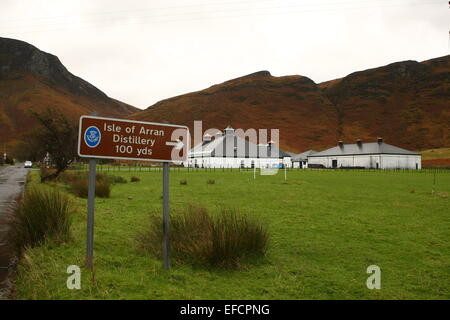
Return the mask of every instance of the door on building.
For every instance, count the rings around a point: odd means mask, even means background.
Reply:
[[[379,163],[377,161],[376,165],[376,169],[379,169]]]
[[[337,168],[338,163],[337,165],[337,158],[336,160],[332,160],[332,168]]]

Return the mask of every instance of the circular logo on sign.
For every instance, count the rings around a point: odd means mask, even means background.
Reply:
[[[91,126],[86,129],[84,134],[84,138],[86,145],[92,148],[94,148],[98,146],[101,140],[101,134],[98,128],[94,126]]]

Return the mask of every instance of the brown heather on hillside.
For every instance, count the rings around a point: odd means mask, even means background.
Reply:
[[[430,159],[428,160],[422,160],[422,167],[425,168],[433,168],[431,167],[440,168],[438,167],[446,168],[450,168],[450,159]]]
[[[450,55],[420,63],[412,61],[404,61],[373,69],[353,73],[341,79],[332,80],[317,85],[310,79],[300,76],[273,77],[266,70],[222,83],[204,90],[183,95],[161,101],[143,111],[131,115],[130,118],[148,121],[167,121],[172,123],[188,125],[192,131],[193,120],[203,120],[204,129],[213,127],[221,129],[230,124],[236,128],[280,128],[280,145],[288,151],[301,152],[310,149],[318,150],[336,145],[338,139],[350,144],[358,139],[374,142],[379,135],[389,143],[413,150],[450,146],[449,126],[450,120]]]
[[[353,73],[343,78],[318,85],[323,88],[323,92],[335,106],[338,111],[339,135],[344,141],[353,141],[358,138],[366,140],[373,140],[378,136],[382,136],[389,143],[413,150],[444,147],[450,146],[450,56],[445,56],[420,63],[413,61],[407,61],[390,64],[386,66]]]
[[[98,115],[157,122],[165,122],[188,125],[192,131],[194,120],[203,120],[203,129],[212,128],[224,129],[230,123],[234,128],[280,129],[280,145],[288,151],[300,152],[310,149],[318,150],[336,145],[338,139],[350,144],[357,139],[373,141],[380,135],[389,143],[412,150],[420,150],[450,146],[450,55],[422,62],[408,61],[394,63],[381,67],[353,73],[343,78],[316,84],[307,77],[299,76],[272,77],[268,71],[258,72],[213,86],[207,89],[163,100],[142,111],[119,101],[110,98],[89,83],[73,75],[62,65],[57,57],[41,51],[22,41],[0,38],[0,149],[5,143],[11,144],[36,125],[30,114],[31,109],[39,111],[51,107],[55,108],[75,120],[81,115],[96,111]]]
[[[337,141],[337,114],[335,109],[313,81],[306,77],[298,76],[272,77],[268,71],[262,71],[219,84],[202,91],[187,94],[161,101],[143,111],[133,114],[129,118],[150,121],[167,121],[173,123],[187,125],[193,134],[193,120],[203,120],[203,130],[210,128],[224,129],[229,123],[235,128],[280,129],[280,145],[289,151],[299,151],[306,147],[311,148],[319,148]]]
[[[90,114],[94,111],[103,116],[109,116],[122,118],[138,110],[138,109],[126,104],[108,97],[101,91],[87,82],[71,74],[61,63],[57,57],[41,51],[28,43],[12,39],[0,38],[0,152],[5,146],[7,150],[20,139],[22,134],[33,129],[37,124],[30,112],[31,110],[42,111],[48,108],[53,108],[62,113],[74,121],[78,121],[79,115]]]

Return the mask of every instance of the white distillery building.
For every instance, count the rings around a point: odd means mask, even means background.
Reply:
[[[235,130],[229,125],[223,132],[219,131],[213,136],[206,134],[203,137],[203,141],[192,148],[188,154],[188,159],[183,165],[195,168],[270,168],[291,167],[291,156],[287,153],[280,149],[271,141],[266,144],[256,144],[235,134]]]
[[[308,151],[298,154],[292,155],[291,162],[292,160],[292,167],[295,168],[308,168],[308,156],[309,156],[314,154],[318,152],[313,150],[308,150]]]
[[[308,163],[309,167],[341,168],[349,168],[353,167],[383,169],[421,169],[421,154],[410,151],[385,143],[382,138],[378,138],[377,142],[365,143],[359,139],[356,144],[344,144],[341,140],[337,146],[308,156]]]

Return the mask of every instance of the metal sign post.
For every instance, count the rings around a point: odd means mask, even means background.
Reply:
[[[92,116],[81,116],[80,120],[78,146],[78,156],[89,158],[89,178],[87,226],[87,245],[86,264],[89,269],[93,269],[94,227],[94,214],[96,171],[96,158],[133,160],[163,162],[163,267],[168,270],[170,266],[169,254],[169,162],[176,162],[180,163],[187,160],[187,149],[190,145],[189,138],[189,129],[185,126],[107,118]]]
[[[88,268],[92,270],[93,266],[93,249],[94,239],[93,241],[94,233],[94,211],[95,197],[96,175],[96,159],[89,159],[89,166],[88,189],[88,203],[87,226],[87,253],[86,264]]]
[[[169,244],[169,163],[164,161],[163,166],[163,265],[164,269],[170,269]]]

